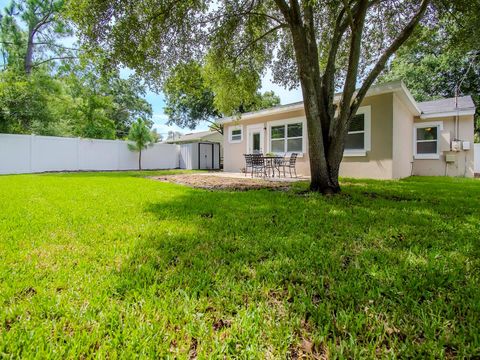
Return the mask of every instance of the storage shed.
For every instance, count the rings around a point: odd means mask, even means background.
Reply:
[[[214,142],[191,142],[193,143],[181,144],[180,147],[180,152],[179,167],[182,169],[187,169],[192,170],[196,169],[209,170],[216,170],[220,169],[220,143]]]

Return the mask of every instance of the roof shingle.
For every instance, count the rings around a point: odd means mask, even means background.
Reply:
[[[471,97],[472,96],[464,96],[458,98],[458,107],[455,106],[455,98],[449,98],[430,101],[422,102],[417,103],[419,107],[423,114],[434,114],[438,113],[451,112],[459,110],[475,110],[475,105]]]

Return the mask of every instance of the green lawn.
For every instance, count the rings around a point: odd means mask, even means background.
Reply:
[[[329,198],[305,193],[306,184],[298,184],[290,191],[211,192],[145,179],[137,173],[82,173],[64,174],[0,176],[0,358],[34,357],[45,358],[133,357],[190,358],[294,358],[304,356],[316,358],[459,358],[480,356],[480,180],[434,178],[412,178],[402,181],[343,181],[343,194]]]

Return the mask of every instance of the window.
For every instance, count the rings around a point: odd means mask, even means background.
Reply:
[[[351,121],[349,126],[345,144],[344,156],[366,156],[366,152],[370,150],[370,139],[371,121],[371,117],[370,106],[365,107],[361,107]]]
[[[365,150],[365,118],[364,114],[358,114],[360,115],[355,115],[350,124],[346,141],[345,147],[346,149],[361,150]]]
[[[415,158],[420,159],[439,159],[439,137],[442,125],[440,122],[436,122],[434,123],[430,123],[416,124],[415,127],[414,140],[414,144]]]
[[[303,122],[293,122],[277,125],[272,125],[270,128],[270,151],[274,153],[303,153],[303,129],[304,125]]]
[[[237,143],[242,141],[243,139],[243,134],[242,127],[240,126],[233,126],[229,128],[229,142],[232,143]]]

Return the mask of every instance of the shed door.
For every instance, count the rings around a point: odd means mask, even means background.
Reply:
[[[199,144],[199,169],[212,169],[213,157],[213,145],[211,144]]]

